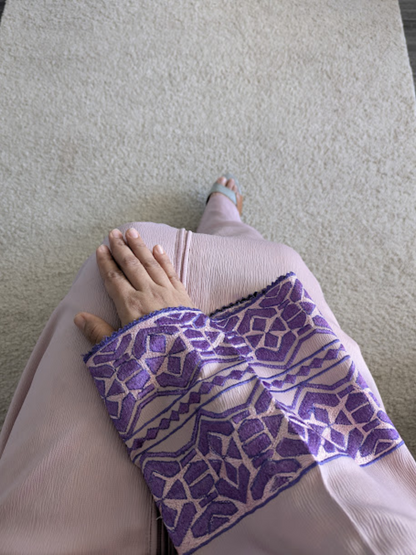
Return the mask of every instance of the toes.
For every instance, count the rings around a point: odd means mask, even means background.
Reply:
[[[235,183],[234,179],[232,179],[232,178],[227,181],[227,179],[223,176],[217,179],[217,183],[221,184],[221,185],[225,186],[230,189],[236,193],[238,193],[238,189]]]
[[[238,192],[238,190],[234,180],[233,179],[229,179],[227,183],[227,187],[229,188],[236,193]]]

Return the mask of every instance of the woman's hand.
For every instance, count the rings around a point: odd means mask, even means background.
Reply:
[[[197,308],[191,300],[185,288],[177,275],[168,255],[157,251],[158,244],[153,248],[153,253],[147,248],[137,231],[133,227],[126,232],[128,246],[124,240],[122,233],[117,229],[113,230],[109,236],[111,252],[106,245],[101,245],[96,252],[98,267],[108,293],[114,302],[123,327],[129,323],[145,315],[164,308],[182,306]],[[115,330],[106,322],[97,316],[84,312],[79,312],[73,320],[91,342],[97,344],[105,337],[111,335]]]

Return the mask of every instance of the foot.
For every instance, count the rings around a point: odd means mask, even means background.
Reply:
[[[221,177],[217,179],[217,183],[218,183],[228,188],[233,191],[236,195],[237,203],[237,208],[241,217],[241,213],[242,215],[243,197],[239,192],[236,184],[235,183],[234,179],[230,179],[227,181],[225,177]],[[226,198],[230,202],[232,202],[227,196],[219,192],[215,192],[210,195],[209,199],[210,198],[219,195]]]

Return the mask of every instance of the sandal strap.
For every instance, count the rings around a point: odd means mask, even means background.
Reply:
[[[239,182],[237,178],[231,173],[228,173],[223,176],[227,179],[227,182],[229,179],[233,179],[237,187],[239,193],[242,194],[242,190],[241,190]]]
[[[206,204],[207,203],[211,194],[215,192],[219,192],[225,194],[237,207],[237,200],[236,195],[233,191],[226,187],[218,183],[214,183],[214,184],[211,189],[206,200]]]

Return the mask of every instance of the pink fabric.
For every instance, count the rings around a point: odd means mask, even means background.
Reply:
[[[99,393],[132,461],[143,473],[178,553],[188,555],[203,549],[211,553],[224,553],[226,545],[235,554],[236,528],[244,536],[251,553],[351,553],[412,551],[415,544],[414,490],[410,487],[397,497],[397,478],[384,458],[403,446],[403,440],[358,371],[352,359],[294,273],[279,278],[262,291],[207,316],[201,310],[187,307],[173,307],[154,312],[128,324],[96,345],[84,358]],[[313,475],[302,495],[303,506],[296,506],[299,485],[309,472]],[[297,530],[311,529],[311,519],[314,524],[308,547]],[[283,500],[276,504],[271,501],[285,493]],[[379,470],[389,470],[381,481]],[[281,517],[289,511],[291,520]]]
[[[81,357],[92,346],[72,322],[76,312],[86,311],[100,316],[118,330],[120,323],[114,305],[105,290],[93,253],[81,267],[69,292],[53,312],[38,341],[23,372],[10,406],[0,436],[0,554],[139,554],[157,553],[157,530],[156,513],[152,497],[138,469],[132,464]],[[136,227],[149,247],[159,243],[163,245],[193,301],[207,314],[265,287],[278,277],[291,271],[295,272],[349,352],[370,388],[380,400],[379,392],[357,344],[341,330],[324,297],[318,282],[297,253],[289,247],[263,240],[257,231],[239,222],[238,212],[227,198],[216,194],[209,202],[196,234],[162,224],[132,222],[118,227],[123,233],[132,225]],[[274,502],[288,523],[287,537],[302,529],[305,533],[305,554],[312,542],[319,543],[314,526],[333,505],[340,506],[332,492],[343,490],[344,484],[334,483],[329,469],[316,482],[311,471],[289,497],[279,496]],[[404,445],[385,458],[386,464],[378,467],[375,463],[369,473],[374,479],[374,508],[383,487],[380,482],[394,478],[397,495],[391,501],[398,506],[403,503],[403,520],[414,518],[416,482],[415,462]],[[256,553],[247,546],[255,545],[256,537],[241,532],[224,551],[219,543],[216,552],[234,552],[241,542],[241,553]],[[361,491],[358,487],[356,494],[348,494],[357,519],[360,515]],[[290,517],[296,514],[296,507],[305,506],[305,521],[297,523]],[[310,492],[315,499],[316,511],[304,503]],[[354,479],[354,471],[346,469],[345,480]],[[347,531],[352,524],[339,518]],[[263,533],[260,527],[257,531],[259,544]],[[276,546],[276,553],[288,553]],[[386,553],[368,549],[368,553]]]
[[[232,202],[227,201],[227,198],[223,195],[215,193],[210,197],[208,205],[201,218],[197,231],[199,233],[220,236],[237,237],[241,237],[245,239],[258,239],[263,240],[262,235],[256,230],[247,224],[242,222],[237,208]]]

